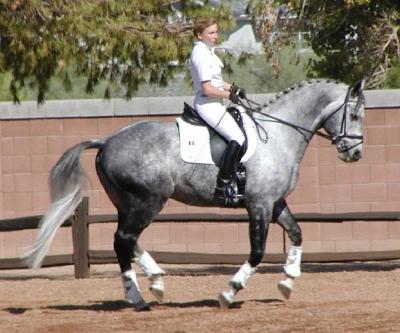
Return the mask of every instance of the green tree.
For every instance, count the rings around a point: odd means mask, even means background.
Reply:
[[[327,77],[341,80],[350,83],[363,77],[367,79],[367,86],[372,87],[383,87],[388,81],[387,75],[390,75],[390,82],[396,82],[393,77],[398,71],[392,70],[396,65],[400,55],[400,2],[396,0],[334,0],[330,1],[310,0],[275,0],[261,1],[255,0],[251,2],[253,10],[253,20],[258,32],[262,38],[267,51],[267,55],[273,59],[276,50],[285,45],[293,43],[293,36],[300,31],[309,32],[308,40],[317,57],[309,65],[310,75]]]
[[[391,67],[387,72],[385,76],[385,87],[390,88],[399,88],[400,86],[400,60],[398,59],[394,61],[392,66]]]
[[[191,48],[192,34],[192,22],[197,16],[210,15],[217,18],[222,29],[231,28],[234,22],[229,10],[225,6],[214,7],[194,1],[184,0],[179,2],[179,12],[174,7],[178,1],[156,0],[103,0],[89,1],[67,0],[41,1],[37,0],[0,0],[0,74],[9,73],[11,77],[9,89],[15,102],[19,101],[19,90],[26,86],[37,89],[37,102],[44,102],[52,77],[61,76],[64,88],[68,90],[72,89],[71,72],[86,78],[85,92],[90,93],[101,82],[107,82],[104,93],[105,98],[110,97],[111,86],[116,83],[123,88],[125,97],[130,99],[141,83],[154,83],[165,85],[181,67],[185,63]]]

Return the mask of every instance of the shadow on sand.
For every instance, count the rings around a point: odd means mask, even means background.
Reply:
[[[123,310],[126,309],[130,309],[134,310],[134,307],[130,304],[126,302],[121,300],[122,301],[110,301],[96,302],[92,304],[76,305],[54,305],[45,307],[45,309],[48,309],[64,311],[74,311],[78,310],[91,311],[106,311],[110,312]],[[218,300],[208,299],[203,300],[184,302],[168,302],[160,304],[156,302],[150,302],[148,303],[152,309],[179,308],[188,308],[192,307],[201,308],[205,307],[212,308],[219,308]],[[234,305],[240,306],[243,302],[236,302]]]
[[[114,312],[121,311],[125,309],[134,309],[132,305],[122,300],[116,301],[101,301],[90,304],[82,304],[76,305],[72,304],[54,305],[43,307],[41,309],[49,310],[68,311],[95,311]],[[218,301],[214,299],[203,299],[205,300],[200,300],[184,302],[168,302],[160,304],[156,302],[149,302],[150,309],[157,310],[161,310],[169,308],[220,308]],[[256,299],[254,300],[246,300],[249,302],[255,302],[269,304],[277,306],[286,303],[282,300],[278,299]],[[29,308],[6,308],[2,310],[10,313],[11,314],[20,315],[33,309]],[[229,308],[231,309],[240,308],[245,301],[240,301],[238,302],[234,302]]]
[[[388,271],[400,269],[400,260],[396,260],[392,261],[359,262],[337,263],[301,263],[302,272],[307,273],[341,272],[368,271]],[[181,267],[173,267],[165,269],[168,275],[181,275],[183,276],[188,275],[232,275],[237,272],[239,265],[210,265],[202,267],[185,267],[184,265]],[[268,273],[283,273],[283,264],[261,264],[257,269],[257,273],[267,274]]]

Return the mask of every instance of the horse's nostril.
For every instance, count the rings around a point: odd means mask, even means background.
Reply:
[[[353,159],[357,161],[357,160],[361,159],[362,155],[362,154],[360,150],[356,150],[353,155]]]

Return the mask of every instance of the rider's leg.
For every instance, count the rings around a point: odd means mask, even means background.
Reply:
[[[236,193],[234,193],[234,183],[235,181],[234,176],[236,173],[237,165],[240,154],[242,147],[235,141],[231,141],[225,151],[222,159],[217,180],[216,195],[224,197],[232,198],[236,196]]]
[[[221,135],[228,140],[229,144],[224,153],[221,163],[219,175],[218,175],[216,196],[232,198],[237,194],[234,191],[234,179],[235,171],[243,144],[244,144],[245,139],[244,135],[236,122],[230,114],[226,110],[225,105],[218,103],[208,103],[200,105],[196,105],[196,108],[200,116]]]
[[[244,135],[239,127],[236,122],[226,109],[224,105],[220,103],[207,103],[203,104],[196,104],[195,106],[198,113],[204,121],[208,124],[220,134],[229,142],[235,140],[241,147],[245,140]]]

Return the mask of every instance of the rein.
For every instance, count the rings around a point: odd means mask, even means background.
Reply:
[[[343,116],[342,118],[340,134],[334,136],[324,133],[319,130],[311,130],[274,116],[261,111],[269,105],[265,104],[260,104],[246,97],[244,100],[248,103],[245,105],[241,99],[238,104],[246,110],[246,112],[255,123],[260,140],[265,144],[268,140],[268,135],[265,129],[259,124],[259,120],[254,118],[254,113],[256,113],[271,119],[278,123],[291,127],[300,132],[305,132],[314,135],[314,134],[323,138],[331,141],[331,143],[336,145],[339,152],[345,152],[353,147],[347,148],[343,138],[360,139],[360,145],[363,141],[363,135],[353,135],[347,134],[347,121],[346,117],[347,113],[347,107],[349,102],[351,89],[349,86],[344,102],[337,108],[325,119],[321,125],[325,124],[327,120],[335,114],[344,106]],[[261,138],[260,129],[263,131],[266,138]],[[356,112],[362,104],[358,101],[356,108]],[[310,141],[306,139],[307,142]]]

